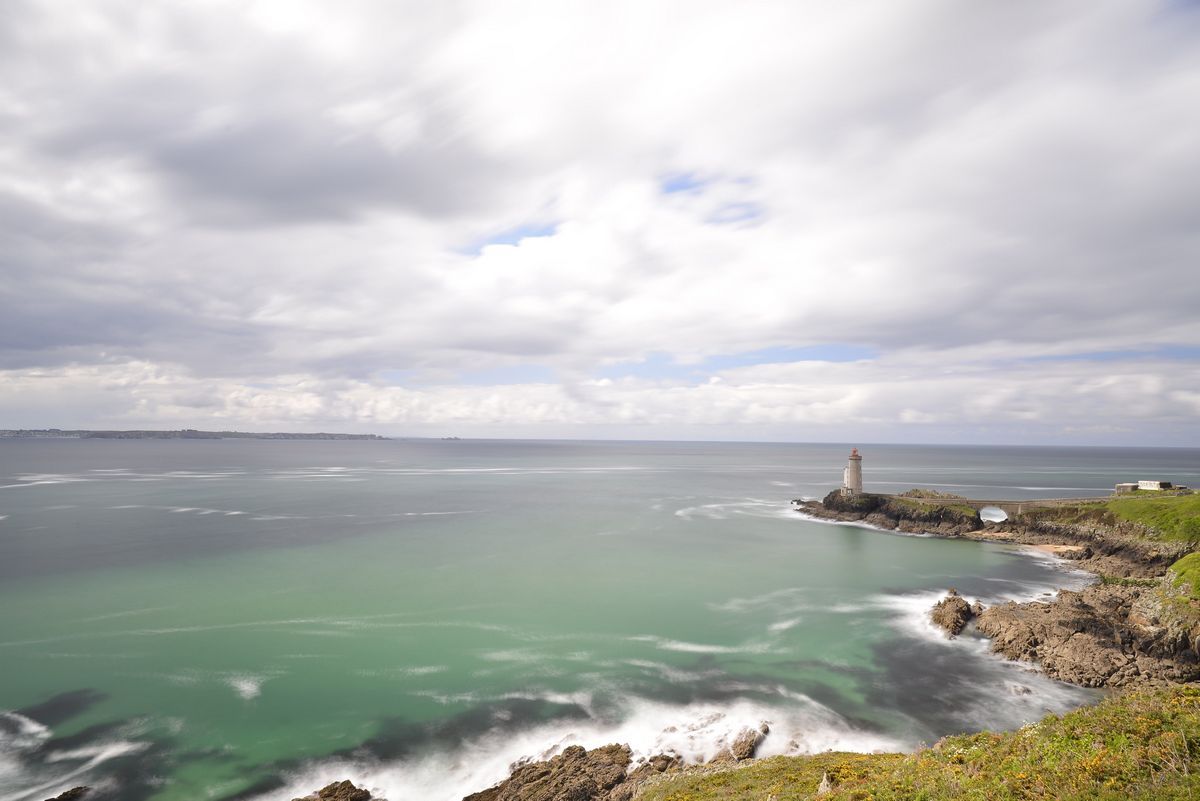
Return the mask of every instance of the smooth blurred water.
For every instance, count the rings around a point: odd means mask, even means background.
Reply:
[[[765,753],[911,747],[952,731],[1014,726],[1095,697],[993,658],[979,639],[944,640],[925,622],[927,609],[949,586],[990,603],[1086,581],[1055,563],[1001,546],[906,536],[804,520],[788,506],[792,497],[819,497],[838,484],[848,447],[824,445],[472,441],[0,441],[0,710],[0,799],[42,799],[81,782],[119,799],[293,798],[337,777],[365,782],[393,801],[455,799],[502,778],[510,762],[570,743],[629,742],[640,755],[673,749],[695,760],[709,757],[742,726],[771,721]],[[1200,484],[1198,450],[977,448],[865,446],[864,479],[869,492],[925,486],[977,497],[1055,497],[1103,493],[1118,481],[1149,477]]]

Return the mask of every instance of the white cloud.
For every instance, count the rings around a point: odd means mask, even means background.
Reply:
[[[1034,439],[1055,430],[1103,442],[1110,428],[1195,441],[1200,285],[1188,278],[1196,262],[1200,115],[1200,14],[1175,4],[988,6],[914,0],[881,8],[852,3],[383,3],[209,2],[183,7],[115,1],[27,3],[0,25],[0,126],[0,359],[6,390],[1,424],[262,425],[418,432],[446,426],[486,433],[822,438],[845,436]],[[856,363],[796,363],[725,370],[709,384],[679,371],[599,383],[597,369],[662,354],[700,369],[714,355],[822,345],[852,346],[880,356]],[[458,385],[462,373],[525,364],[552,369],[560,383]],[[511,229],[555,225],[552,234],[471,252],[471,245]],[[1037,362],[1041,357],[1140,352],[1143,358]],[[665,193],[664,178],[691,174],[693,190]],[[1183,355],[1164,359],[1162,346],[1184,346]]]
[[[847,363],[809,362],[728,370],[706,382],[681,384],[645,379],[587,380],[574,384],[532,383],[493,386],[435,385],[413,388],[346,379],[280,375],[266,383],[204,378],[146,363],[6,372],[0,378],[12,392],[0,400],[0,415],[30,427],[49,412],[95,427],[137,427],[149,419],[165,425],[228,429],[318,428],[333,425],[346,430],[414,434],[531,435],[667,438],[691,433],[717,439],[836,439],[890,436],[910,441],[943,440],[985,432],[1017,442],[1069,441],[1101,432],[1124,441],[1172,444],[1195,433],[1198,370],[1177,371],[1167,364],[1107,365],[1099,371],[1093,363],[1045,364],[1002,382],[988,365],[939,370],[930,360],[884,360],[882,364],[865,361]]]

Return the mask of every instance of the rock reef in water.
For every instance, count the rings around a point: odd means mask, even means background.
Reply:
[[[984,609],[982,605],[978,603],[972,605],[959,595],[955,589],[951,588],[947,597],[936,604],[931,612],[931,617],[933,624],[946,631],[948,636],[952,638],[960,634],[971,620],[975,619]]]
[[[79,801],[91,793],[91,788],[86,786],[78,786],[66,791],[59,795],[51,799],[47,799],[47,801]]]
[[[627,770],[632,758],[629,746],[613,744],[588,751],[577,745],[568,747],[558,756],[544,762],[533,762],[515,766],[509,778],[491,788],[467,796],[462,801],[629,801],[647,779],[680,766],[683,760],[675,756],[659,755],[646,760],[633,770]]]
[[[385,799],[376,798],[368,790],[359,788],[347,779],[343,781],[331,783],[322,789],[302,798],[293,799],[293,801],[385,801]]]

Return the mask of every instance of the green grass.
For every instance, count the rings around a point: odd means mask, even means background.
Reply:
[[[1133,587],[1152,588],[1160,585],[1160,580],[1156,578],[1136,578],[1120,577],[1107,574],[1100,574],[1100,583],[1106,585],[1111,585]]]
[[[1139,524],[1153,530],[1157,539],[1200,544],[1200,492],[1181,495],[1169,495],[1158,492],[1143,492],[1103,499],[1083,500],[1078,503],[1026,509],[1021,518],[1030,521],[1041,520],[1072,524],[1087,524],[1114,525],[1124,521]]]
[[[902,493],[897,497],[936,499],[963,499],[964,496],[950,493],[946,493],[930,489],[920,488],[914,488]]]
[[[1176,496],[1146,493],[1134,496],[1113,498],[1107,501],[1106,506],[1117,519],[1139,523],[1156,530],[1163,539],[1200,542],[1200,493]]]
[[[974,520],[979,514],[974,507],[962,504],[946,503],[924,503],[897,496],[888,500],[888,502],[916,512],[928,512],[938,509],[948,510],[960,516]]]
[[[832,792],[821,797],[822,801],[1078,801],[1192,801],[1200,797],[1200,687],[1185,686],[1168,689],[1133,691],[1059,717],[1053,716],[1008,734],[983,733],[946,738],[938,746],[909,755],[828,753],[805,757],[776,757],[725,770],[700,768],[653,783],[637,797],[642,801],[796,801],[813,798],[824,772],[835,782]]]
[[[1176,561],[1169,569],[1173,577],[1173,585],[1181,590],[1194,600],[1200,600],[1200,553],[1192,553]]]

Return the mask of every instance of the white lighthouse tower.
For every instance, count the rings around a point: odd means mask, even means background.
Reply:
[[[841,489],[841,495],[848,496],[863,493],[862,478],[862,458],[857,448],[853,448],[844,471],[843,485]]]

